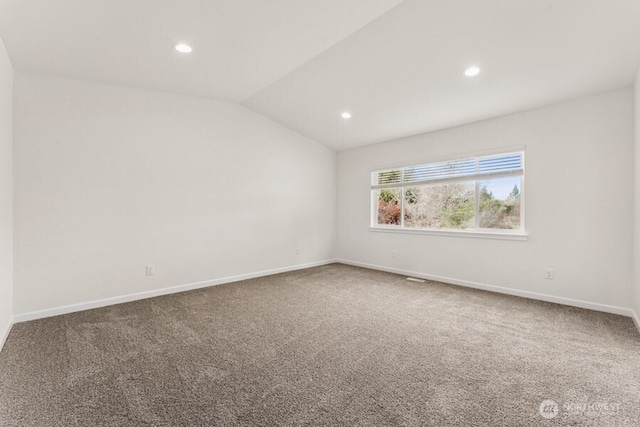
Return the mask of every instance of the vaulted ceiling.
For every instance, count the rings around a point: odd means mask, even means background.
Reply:
[[[640,0],[205,0],[0,0],[0,31],[15,69],[94,81],[238,102],[330,147],[339,150],[438,129],[544,105],[592,93],[630,85],[640,64]],[[193,53],[185,55],[171,49],[178,41],[192,45]],[[473,64],[481,68],[479,76],[468,78],[463,71]],[[347,120],[340,116],[346,110],[353,116]]]

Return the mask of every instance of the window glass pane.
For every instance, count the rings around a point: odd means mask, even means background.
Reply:
[[[475,202],[475,182],[455,182],[453,183],[406,187],[405,194],[405,226],[413,228],[465,229],[474,228]]]
[[[520,176],[516,176],[480,181],[479,186],[479,227],[493,229],[520,229],[520,194],[522,186]]]
[[[377,224],[382,225],[400,225],[401,221],[401,188],[391,188],[389,189],[383,189],[377,190],[377,206],[378,210],[377,215]]]

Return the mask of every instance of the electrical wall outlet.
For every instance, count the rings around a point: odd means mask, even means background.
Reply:
[[[300,248],[296,248],[296,255],[300,255],[301,251],[300,252]]]
[[[396,252],[394,249],[392,252],[392,258],[396,258]]]
[[[155,275],[155,266],[153,265],[147,265],[146,268],[146,274],[147,276],[151,276]]]
[[[545,269],[545,279],[548,280],[553,280],[554,278],[554,270],[549,268]]]

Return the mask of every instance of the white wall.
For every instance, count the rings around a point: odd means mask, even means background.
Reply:
[[[12,132],[13,126],[13,70],[3,42],[0,37],[0,350],[3,345],[10,328],[13,314],[12,307],[13,267],[13,156],[12,152],[13,140]]]
[[[266,118],[236,104],[21,73],[15,73],[15,315],[173,286],[322,261],[331,258],[335,241],[335,201],[336,153]],[[155,264],[158,273],[152,277],[145,277],[145,264]]]
[[[409,271],[460,283],[506,287],[529,296],[533,293],[594,303],[624,308],[627,314],[631,306],[632,254],[633,110],[633,90],[627,88],[565,103],[436,132],[338,153],[338,259]],[[388,167],[434,161],[453,156],[514,145],[526,145],[526,231],[530,234],[527,241],[492,240],[475,238],[374,232],[368,229],[370,214],[370,171]],[[555,269],[555,280],[544,280],[544,271],[547,267]],[[397,254],[395,259],[390,255],[393,249]]]
[[[635,313],[635,318],[637,326],[640,330],[640,262],[637,261],[640,259],[640,68],[636,76],[634,88],[635,92],[635,107],[634,111],[635,125],[634,163],[635,176],[634,183],[634,220],[635,230],[634,235],[633,264],[634,271],[633,284],[633,306]]]

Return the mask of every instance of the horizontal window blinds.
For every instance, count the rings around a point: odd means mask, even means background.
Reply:
[[[415,185],[466,180],[487,179],[504,176],[515,176],[523,174],[523,151],[504,154],[432,163],[371,172],[371,188],[375,189],[396,187],[407,185]]]

